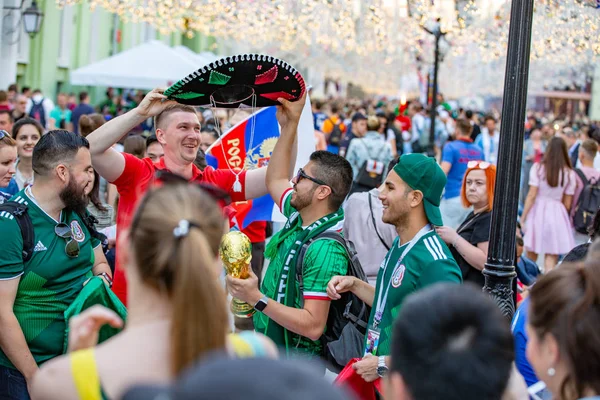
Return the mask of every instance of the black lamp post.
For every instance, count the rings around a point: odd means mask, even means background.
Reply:
[[[433,87],[432,100],[430,114],[430,136],[428,152],[431,157],[435,155],[434,149],[435,137],[435,126],[437,102],[438,84],[438,70],[440,58],[439,44],[440,40],[446,33],[441,31],[441,19],[437,17],[435,24],[431,30],[423,26],[423,29],[434,36],[435,40],[434,68],[433,75]]]
[[[33,0],[31,5],[25,10],[21,12],[22,14],[22,22],[24,26],[24,29],[29,36],[33,39],[40,30],[44,15],[38,7],[37,2]],[[25,0],[22,0],[20,5],[16,7],[11,7],[9,6],[3,7],[3,10],[20,11],[22,10]]]
[[[513,287],[513,280],[516,275],[514,265],[516,253],[516,222],[518,207],[518,200],[526,108],[528,79],[534,0],[512,0],[503,101],[497,173],[490,234],[488,258],[483,271],[485,278],[484,290],[488,292],[494,297],[505,316],[511,319],[515,309]]]

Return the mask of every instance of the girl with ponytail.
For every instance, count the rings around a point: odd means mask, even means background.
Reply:
[[[600,243],[597,241],[590,250],[585,263],[565,264],[542,277],[531,289],[529,316],[527,329],[529,340],[527,346],[527,356],[537,375],[554,395],[554,399],[566,400],[589,399],[600,399],[600,263],[597,252]]]
[[[160,177],[164,185],[148,191],[138,208],[129,231],[120,234],[120,264],[125,265],[129,286],[127,327],[119,334],[97,347],[98,330],[104,323],[119,328],[123,323],[111,311],[98,307],[93,307],[70,321],[69,354],[47,363],[34,379],[32,396],[37,399],[118,399],[133,385],[146,383],[157,384],[168,383],[210,351],[226,351],[234,355],[242,342],[245,349],[253,348],[271,355],[277,352],[261,337],[242,337],[229,334],[229,318],[227,310],[227,296],[218,279],[221,266],[218,257],[218,247],[228,224],[222,210],[215,200],[216,193],[196,185],[169,182]]]

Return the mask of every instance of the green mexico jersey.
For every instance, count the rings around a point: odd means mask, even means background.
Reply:
[[[389,287],[387,299],[378,328],[381,331],[376,355],[391,355],[391,339],[394,321],[398,314],[405,297],[425,287],[438,282],[451,282],[462,283],[461,271],[448,248],[435,232],[431,230],[421,237],[405,256],[400,265],[398,262],[402,254],[410,242],[400,246],[399,237],[397,237],[382,264],[378,274],[374,302],[369,321],[369,330],[373,327],[374,320],[378,298],[383,298],[387,287]]]
[[[299,283],[295,280],[295,308],[302,308],[302,299],[330,301],[327,292],[327,285],[332,277],[338,275],[346,275],[348,267],[348,259],[344,248],[338,243],[331,240],[321,239],[313,242],[307,249],[303,262],[303,271],[304,291],[300,294]],[[261,287],[261,292],[272,300],[277,300],[278,286],[285,260],[289,253],[290,249],[298,236],[302,231],[302,224],[298,224],[295,231],[286,238],[277,250],[277,256],[270,263],[264,277]],[[292,336],[292,345],[295,352],[311,357],[322,353],[322,344],[318,341],[314,341],[291,332]],[[254,325],[257,332],[266,333],[268,324],[276,323],[262,313],[258,312],[254,316]],[[282,213],[289,218],[296,210],[290,204],[292,190],[284,195],[282,202]]]
[[[85,225],[74,212],[62,212],[59,220],[71,226],[73,239],[79,243],[80,251],[78,257],[71,258],[65,253],[66,240],[55,234],[55,226],[59,223],[38,207],[31,195],[30,188],[26,188],[14,196],[11,200],[27,205],[34,232],[34,250],[31,259],[24,264],[22,259],[23,239],[17,222],[11,214],[4,212],[0,213],[0,242],[2,246],[0,253],[0,280],[20,279],[13,309],[31,352],[38,365],[63,353],[66,327],[63,313],[69,307],[81,290],[85,281],[92,275],[91,271],[95,260],[93,249],[100,245],[99,241],[91,237]],[[4,353],[0,350],[0,365],[15,368]]]

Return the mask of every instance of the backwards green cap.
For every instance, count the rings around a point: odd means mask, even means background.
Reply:
[[[414,190],[418,190],[422,192],[424,196],[424,207],[426,215],[430,223],[435,226],[443,226],[442,218],[439,207],[447,180],[445,173],[437,163],[434,158],[428,157],[422,154],[414,153],[401,156],[398,163],[393,169],[396,174],[410,187]]]

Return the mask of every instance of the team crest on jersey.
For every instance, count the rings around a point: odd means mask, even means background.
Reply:
[[[394,288],[398,288],[401,284],[405,273],[405,267],[402,263],[396,270],[393,275],[392,278],[392,285]]]
[[[71,227],[72,235],[73,239],[77,241],[78,242],[83,242],[85,239],[85,235],[81,227],[78,222],[79,221],[73,220],[71,223]]]

